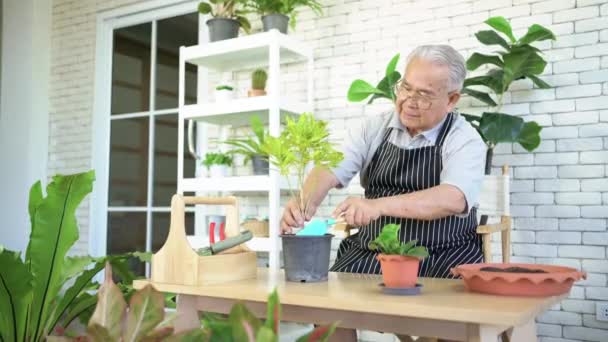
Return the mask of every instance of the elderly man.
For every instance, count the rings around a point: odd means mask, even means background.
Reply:
[[[345,159],[336,169],[313,169],[307,178],[303,191],[309,202],[308,210],[303,218],[294,202],[287,203],[280,225],[283,231],[290,232],[292,227],[300,227],[310,219],[330,189],[345,187],[358,171],[366,198],[348,198],[334,209],[334,216],[344,215],[348,224],[359,227],[359,232],[343,240],[339,248],[337,259],[331,270],[339,272],[380,273],[380,266],[368,244],[378,236],[383,226],[389,223],[401,224],[401,241],[417,240],[428,249],[430,256],[421,262],[419,275],[426,277],[451,277],[450,269],[458,264],[482,262],[481,240],[476,233],[476,203],[483,178],[486,147],[476,130],[454,110],[466,75],[463,56],[448,45],[427,45],[416,48],[408,57],[404,76],[397,84],[395,90],[397,97],[395,111],[366,120],[359,130],[350,133],[343,147]]]

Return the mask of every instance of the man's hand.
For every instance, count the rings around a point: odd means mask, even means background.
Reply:
[[[333,216],[336,218],[342,214],[344,217],[347,224],[357,227],[367,225],[372,221],[377,219],[382,215],[377,200],[352,197],[346,198],[346,200],[339,204],[333,212]]]
[[[295,199],[290,199],[286,205],[280,223],[281,233],[292,233],[292,228],[299,228],[304,226],[305,221],[309,221],[314,215],[317,209],[317,207],[309,203],[306,208],[306,215],[303,215],[298,204]]]

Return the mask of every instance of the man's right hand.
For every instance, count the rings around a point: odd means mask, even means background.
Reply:
[[[317,207],[310,204],[307,207],[305,218],[301,212],[298,204],[295,199],[290,199],[286,205],[282,216],[280,225],[281,233],[292,233],[292,228],[299,228],[303,227],[305,222],[310,220],[316,212]]]

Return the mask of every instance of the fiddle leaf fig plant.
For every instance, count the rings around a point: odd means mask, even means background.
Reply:
[[[377,98],[384,98],[394,102],[396,101],[396,96],[394,91],[395,85],[401,78],[401,74],[396,70],[396,66],[400,57],[400,54],[396,54],[389,62],[385,71],[385,75],[375,87],[363,80],[359,79],[352,82],[349,88],[347,96],[348,100],[352,102],[359,102],[364,100],[371,96],[367,104],[372,104]]]
[[[383,254],[390,255],[411,256],[421,258],[427,257],[429,255],[425,246],[416,246],[418,240],[413,240],[403,243],[399,240],[398,234],[400,229],[400,225],[394,224],[388,224],[383,227],[379,236],[374,240],[369,243],[369,249],[378,251]]]

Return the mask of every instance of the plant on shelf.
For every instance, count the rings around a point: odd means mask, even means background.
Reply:
[[[251,97],[258,96],[262,96],[266,95],[266,91],[265,91],[267,79],[268,76],[265,70],[261,69],[257,69],[251,74],[252,79],[252,83],[251,88],[248,92],[248,96]]]
[[[202,163],[206,168],[209,173],[209,177],[224,177],[228,175],[228,168],[232,165],[233,159],[231,154],[219,152],[210,152],[205,154],[205,157]]]
[[[416,285],[420,260],[429,255],[425,246],[416,246],[417,240],[413,240],[406,243],[402,243],[399,238],[400,225],[394,224],[388,224],[383,227],[379,236],[374,240],[369,243],[369,248],[380,253],[376,258],[380,261],[385,286],[393,288],[410,288]]]
[[[315,0],[248,0],[246,6],[253,11],[257,13],[262,17],[263,27],[264,31],[268,31],[272,29],[276,29],[285,34],[287,34],[288,25],[295,30],[297,15],[297,11],[299,8],[308,7],[317,15],[322,15],[322,4]]]
[[[51,331],[63,332],[70,329],[70,324],[76,319],[86,322],[94,309],[96,301],[94,292],[98,289],[99,284],[93,280],[107,262],[111,264],[118,270],[117,275],[121,278],[120,288],[125,295],[132,293],[131,282],[135,277],[128,267],[129,259],[135,257],[147,259],[151,256],[146,253],[132,253],[121,255],[94,258],[86,255],[80,256],[66,256],[79,237],[75,213],[80,203],[92,189],[92,185],[95,177],[94,171],[65,176],[56,174],[46,189],[46,198],[43,194],[41,183],[37,182],[31,187],[28,206],[31,226],[30,237],[23,261],[20,254],[0,247],[0,341],[43,341]]]
[[[215,87],[215,98],[216,102],[224,102],[228,101],[233,98],[234,90],[235,89],[231,86],[227,85],[219,85]]]
[[[252,137],[242,138],[235,138],[224,141],[223,143],[231,145],[235,147],[234,149],[229,152],[232,154],[240,154],[245,157],[244,162],[246,165],[249,160],[252,160],[254,175],[267,175],[269,167],[268,156],[263,150],[262,146],[264,145],[266,133],[262,122],[258,116],[251,116],[251,128],[254,133]]]
[[[209,28],[209,37],[211,42],[234,38],[238,36],[239,28],[242,28],[248,34],[252,26],[246,16],[247,12],[244,8],[247,0],[214,0],[209,3],[205,2],[200,2],[198,6],[198,12],[204,15],[211,15],[213,18],[206,21]]]
[[[509,22],[504,17],[492,17],[484,22],[495,30],[483,30],[474,34],[483,45],[498,45],[502,50],[491,55],[478,53],[473,53],[466,62],[467,69],[473,71],[482,66],[491,66],[483,75],[470,77],[465,80],[462,92],[471,96],[489,106],[490,110],[479,115],[462,114],[480,134],[487,146],[486,174],[490,173],[493,151],[498,143],[518,143],[528,151],[533,151],[540,143],[540,135],[541,127],[534,121],[525,122],[521,117],[502,113],[503,97],[515,80],[530,79],[538,88],[545,89],[552,87],[538,77],[545,69],[547,63],[543,58],[539,49],[530,44],[545,40],[555,40],[554,34],[546,28],[537,24],[531,25],[523,37],[516,40]],[[371,96],[368,104],[379,98],[384,98],[396,102],[394,87],[402,75],[394,70],[400,55],[396,55],[387,66],[385,76],[375,87],[363,80],[353,80],[346,97],[352,102],[360,102]],[[487,92],[481,91],[476,87],[484,87]],[[506,41],[500,34],[504,34]]]

